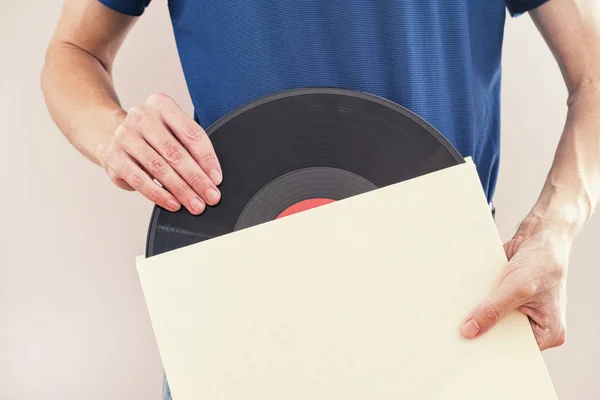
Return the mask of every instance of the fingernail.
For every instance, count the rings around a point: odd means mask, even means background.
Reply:
[[[179,210],[180,207],[180,203],[175,200],[171,199],[170,198],[167,202],[167,208],[172,211],[175,211]]]
[[[205,206],[204,202],[197,198],[192,198],[190,201],[190,208],[191,206],[193,212],[196,213],[200,213],[204,210]]]
[[[215,185],[219,185],[222,181],[222,176],[221,172],[216,169],[214,169],[210,171],[209,176]]]
[[[216,204],[220,200],[220,196],[219,192],[212,188],[210,188],[206,190],[205,194],[209,204]]]
[[[466,338],[471,339],[477,336],[481,330],[480,326],[478,324],[475,320],[472,319],[468,321],[461,327],[461,334]]]

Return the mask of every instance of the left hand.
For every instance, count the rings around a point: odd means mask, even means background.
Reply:
[[[509,261],[505,274],[497,290],[469,314],[461,328],[462,335],[469,339],[477,337],[488,331],[508,313],[517,309],[528,316],[540,351],[564,344],[566,333],[565,311],[566,305],[566,285],[568,260],[571,247],[570,240],[564,235],[543,226],[544,221],[535,216],[529,216],[521,225],[514,237],[503,246]]]

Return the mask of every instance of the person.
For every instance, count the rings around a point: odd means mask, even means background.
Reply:
[[[120,188],[137,191],[162,207],[174,211],[183,206],[196,216],[220,201],[219,185],[223,179],[218,158],[202,126],[206,126],[233,109],[256,98],[285,89],[320,86],[345,88],[370,92],[405,106],[435,126],[462,154],[473,158],[489,201],[493,198],[499,162],[501,53],[506,7],[513,16],[529,12],[560,66],[568,92],[568,118],[542,193],[505,247],[509,261],[505,275],[497,290],[462,321],[460,330],[467,339],[481,336],[515,308],[528,315],[540,350],[561,345],[565,339],[565,295],[569,254],[579,232],[591,215],[600,195],[600,28],[592,0],[295,0],[256,0],[245,2],[222,0],[170,0],[168,4],[179,53],[195,112],[192,119],[168,95],[157,93],[127,111],[121,108],[111,77],[113,61],[129,31],[150,0],[65,0],[59,23],[49,45],[41,80],[50,113],[61,130],[79,151],[106,170],[112,182]]]

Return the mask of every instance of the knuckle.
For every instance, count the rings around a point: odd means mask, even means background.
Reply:
[[[193,140],[199,138],[204,132],[204,131],[199,125],[195,124],[188,124],[183,127],[183,134],[187,137]]]
[[[127,113],[127,117],[139,117],[145,114],[144,109],[142,105],[136,105],[132,107],[131,107]]]
[[[191,185],[195,187],[203,186],[207,184],[209,182],[208,181],[207,177],[203,174],[198,173],[200,174],[195,174],[191,176],[190,176],[189,180]]]
[[[203,154],[200,158],[200,164],[205,165],[212,165],[217,163],[217,159],[216,155],[212,152],[210,152]]]
[[[143,183],[143,179],[141,175],[139,173],[135,172],[130,172],[128,175],[126,180],[129,185],[135,189],[138,190],[142,187]]]
[[[483,315],[486,321],[493,323],[497,322],[499,320],[500,316],[498,309],[494,305],[488,304],[490,305],[485,305],[483,309]]]
[[[131,132],[129,128],[123,124],[121,124],[115,131],[114,135],[114,139],[118,142],[122,142],[124,139],[128,138],[131,134]]]
[[[163,199],[163,194],[160,187],[156,186],[156,187],[149,190],[147,195],[148,199],[154,203],[160,203]]]
[[[178,143],[172,142],[168,142],[164,147],[164,156],[167,161],[172,164],[175,164],[182,160],[183,154],[183,148]]]
[[[137,105],[131,108],[127,113],[127,115],[124,124],[129,126],[132,127],[138,126],[141,122],[144,117],[145,113],[145,111],[142,106]]]
[[[148,164],[148,169],[151,174],[156,177],[158,177],[164,175],[165,169],[165,163],[162,159],[156,158],[151,160]]]
[[[147,100],[147,103],[154,106],[160,106],[171,100],[171,98],[167,95],[163,93],[158,92],[150,95]]]
[[[187,187],[184,185],[175,185],[172,190],[171,192],[176,198],[181,200],[182,199],[187,197],[188,191]]]

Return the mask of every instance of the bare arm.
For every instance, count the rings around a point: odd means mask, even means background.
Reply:
[[[550,171],[541,194],[526,222],[535,226],[539,224],[566,234],[570,240],[574,240],[583,225],[591,215],[600,197],[600,8],[595,0],[552,0],[530,13],[532,18],[552,51],[560,67],[569,92],[567,121]]]
[[[104,155],[114,131],[125,119],[126,113],[121,107],[114,88],[111,75],[113,62],[120,47],[136,18],[123,15],[109,9],[96,0],[73,1],[67,0],[62,13],[56,30],[47,49],[46,59],[41,78],[42,88],[52,117],[60,129],[74,146],[88,158],[99,165],[103,164]]]
[[[136,19],[111,10],[96,0],[65,0],[59,23],[47,49],[46,60],[41,77],[41,83],[48,107],[54,121],[69,140],[82,154],[106,170],[113,183],[124,189],[138,191],[152,201],[171,211],[177,211],[182,204],[193,214],[203,213],[206,204],[214,206],[220,199],[220,193],[217,187],[222,181],[222,172],[210,140],[202,128],[165,94],[152,94],[145,102],[125,111],[121,107],[113,85],[111,73],[113,62],[120,47]]]
[[[569,256],[574,241],[585,222],[590,218],[600,196],[600,29],[597,0],[550,0],[530,13],[553,53],[560,67],[569,92],[567,120],[549,173],[541,194],[529,214],[523,221],[513,238],[504,245],[509,260],[504,277],[498,288],[468,316],[461,330],[466,338],[477,337],[490,329],[509,312],[516,309],[528,316],[538,344],[541,350],[561,345],[566,339],[566,287]]]

